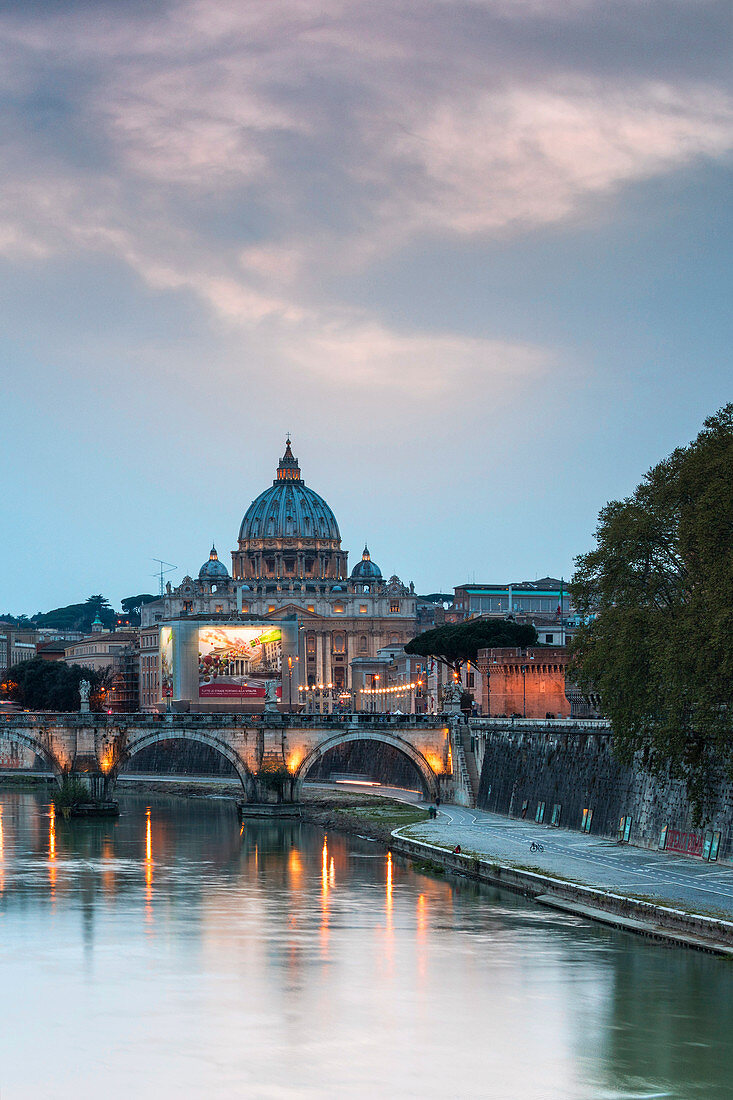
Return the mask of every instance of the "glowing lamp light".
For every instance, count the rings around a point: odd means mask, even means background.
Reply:
[[[293,774],[297,771],[304,757],[304,752],[296,750],[291,753],[288,758],[286,764],[289,771]]]

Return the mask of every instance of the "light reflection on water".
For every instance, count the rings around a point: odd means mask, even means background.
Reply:
[[[508,894],[420,874],[370,844],[294,823],[238,826],[232,805],[223,801],[125,797],[118,821],[68,822],[54,815],[43,795],[0,791],[0,1097],[28,1097],[133,1096],[372,1097],[490,1097],[499,1100],[629,1100],[644,1097],[711,1100],[731,1096],[733,996],[728,964],[709,956],[660,946],[534,906]]]

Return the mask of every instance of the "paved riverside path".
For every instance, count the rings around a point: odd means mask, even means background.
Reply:
[[[699,859],[617,844],[614,840],[491,813],[442,804],[437,819],[401,828],[399,835],[449,849],[459,844],[464,854],[474,854],[519,868],[546,873],[613,893],[642,898],[689,911],[733,919],[733,869]],[[543,845],[544,851],[530,852],[532,841]]]

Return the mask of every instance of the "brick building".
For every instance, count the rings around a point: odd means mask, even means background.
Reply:
[[[566,695],[566,671],[568,663],[568,652],[565,646],[545,646],[522,649],[510,647],[480,650],[477,663],[481,676],[482,700],[481,713],[488,717],[519,716],[531,718],[560,717],[570,716],[571,710],[570,702]]]

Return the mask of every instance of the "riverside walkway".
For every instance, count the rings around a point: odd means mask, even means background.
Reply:
[[[447,850],[460,846],[463,853],[498,862],[514,868],[557,877],[610,893],[641,899],[691,912],[733,920],[733,868],[692,858],[619,844],[613,840],[478,810],[449,805],[441,807],[437,819],[402,828],[397,835]],[[542,850],[530,851],[532,843],[542,846]]]

